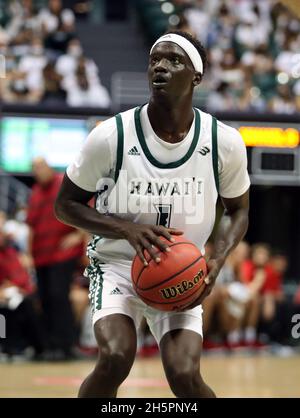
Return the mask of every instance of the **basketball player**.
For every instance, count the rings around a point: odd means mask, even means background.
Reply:
[[[149,326],[159,345],[165,373],[172,391],[178,397],[215,397],[214,393],[205,383],[200,374],[200,358],[202,343],[202,300],[209,294],[229,252],[240,242],[246,232],[248,223],[248,198],[249,180],[245,147],[238,131],[219,122],[210,115],[192,107],[193,89],[200,84],[205,70],[206,56],[202,45],[186,32],[174,31],[159,38],[151,48],[148,73],[151,96],[148,104],[129,110],[103,122],[92,131],[77,158],[68,168],[56,204],[56,214],[61,221],[85,230],[95,236],[88,248],[91,263],[87,270],[90,281],[90,296],[93,307],[94,330],[99,347],[99,355],[95,368],[82,384],[79,397],[115,397],[119,387],[129,373],[135,357],[137,338],[136,330],[142,318],[146,317]],[[172,243],[172,235],[184,234],[202,250],[213,228],[215,220],[215,207],[219,193],[225,209],[218,228],[214,254],[208,263],[209,274],[206,278],[205,291],[197,301],[185,310],[173,312],[162,312],[145,305],[133,291],[130,274],[131,264],[136,252],[146,265],[143,251],[147,250],[155,262],[161,262],[155,247],[169,252],[168,242]],[[87,203],[96,193],[97,197],[96,209],[89,207]],[[196,202],[193,216],[191,202]],[[168,241],[160,240],[159,236],[165,237]]]

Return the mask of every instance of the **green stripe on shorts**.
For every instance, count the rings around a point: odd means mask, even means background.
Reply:
[[[103,272],[101,269],[101,263],[95,259],[91,259],[91,264],[86,268],[85,272],[85,276],[90,279],[89,292],[89,297],[92,310],[92,315],[98,310],[102,309],[102,302],[103,280]]]

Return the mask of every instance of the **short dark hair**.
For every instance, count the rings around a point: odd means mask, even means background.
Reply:
[[[184,31],[178,30],[171,30],[165,33],[168,34],[175,34],[179,35],[183,37],[192,43],[197,50],[202,60],[203,64],[203,76],[205,72],[207,67],[207,56],[205,48],[199,40],[189,33]]]

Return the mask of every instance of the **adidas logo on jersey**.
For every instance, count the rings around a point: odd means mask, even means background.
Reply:
[[[118,294],[122,294],[122,293],[118,287],[117,287],[111,291],[110,294],[111,295]]]
[[[128,155],[140,155],[140,153],[135,145],[134,147],[133,147],[128,151]]]
[[[210,152],[210,149],[207,147],[205,146],[203,147],[199,150],[198,151],[200,154],[204,156]]]

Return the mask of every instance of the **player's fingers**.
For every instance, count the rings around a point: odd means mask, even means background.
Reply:
[[[177,230],[174,228],[166,228],[162,226],[155,226],[154,232],[158,235],[160,235],[166,238],[168,241],[173,242],[176,240],[172,237],[172,233],[174,235],[179,235],[183,233],[182,231]]]
[[[206,286],[210,286],[211,288],[213,287],[216,280],[217,274],[216,275],[215,271],[210,271],[204,279],[204,284],[205,282]]]
[[[161,259],[160,258],[157,250],[151,242],[149,242],[149,240],[145,238],[141,239],[141,241],[142,246],[147,250],[147,251],[151,257],[155,262],[159,263]]]
[[[206,285],[209,285],[211,282],[211,278],[208,276],[204,278],[204,281]]]
[[[143,248],[139,245],[138,245],[135,247],[137,254],[141,260],[144,265],[147,266],[148,266],[148,263],[144,256],[142,249]]]
[[[171,251],[171,250],[168,245],[157,236],[157,235],[154,234],[149,237],[149,238],[151,241],[155,246],[157,248],[165,252],[167,252]]]
[[[156,232],[158,236],[162,236],[168,240],[168,241],[173,242],[175,241],[171,234],[169,233],[167,229],[162,227],[158,227],[156,230]]]
[[[167,230],[168,230],[170,234],[176,235],[180,235],[184,234],[184,231],[176,229],[177,228],[167,228]]]

